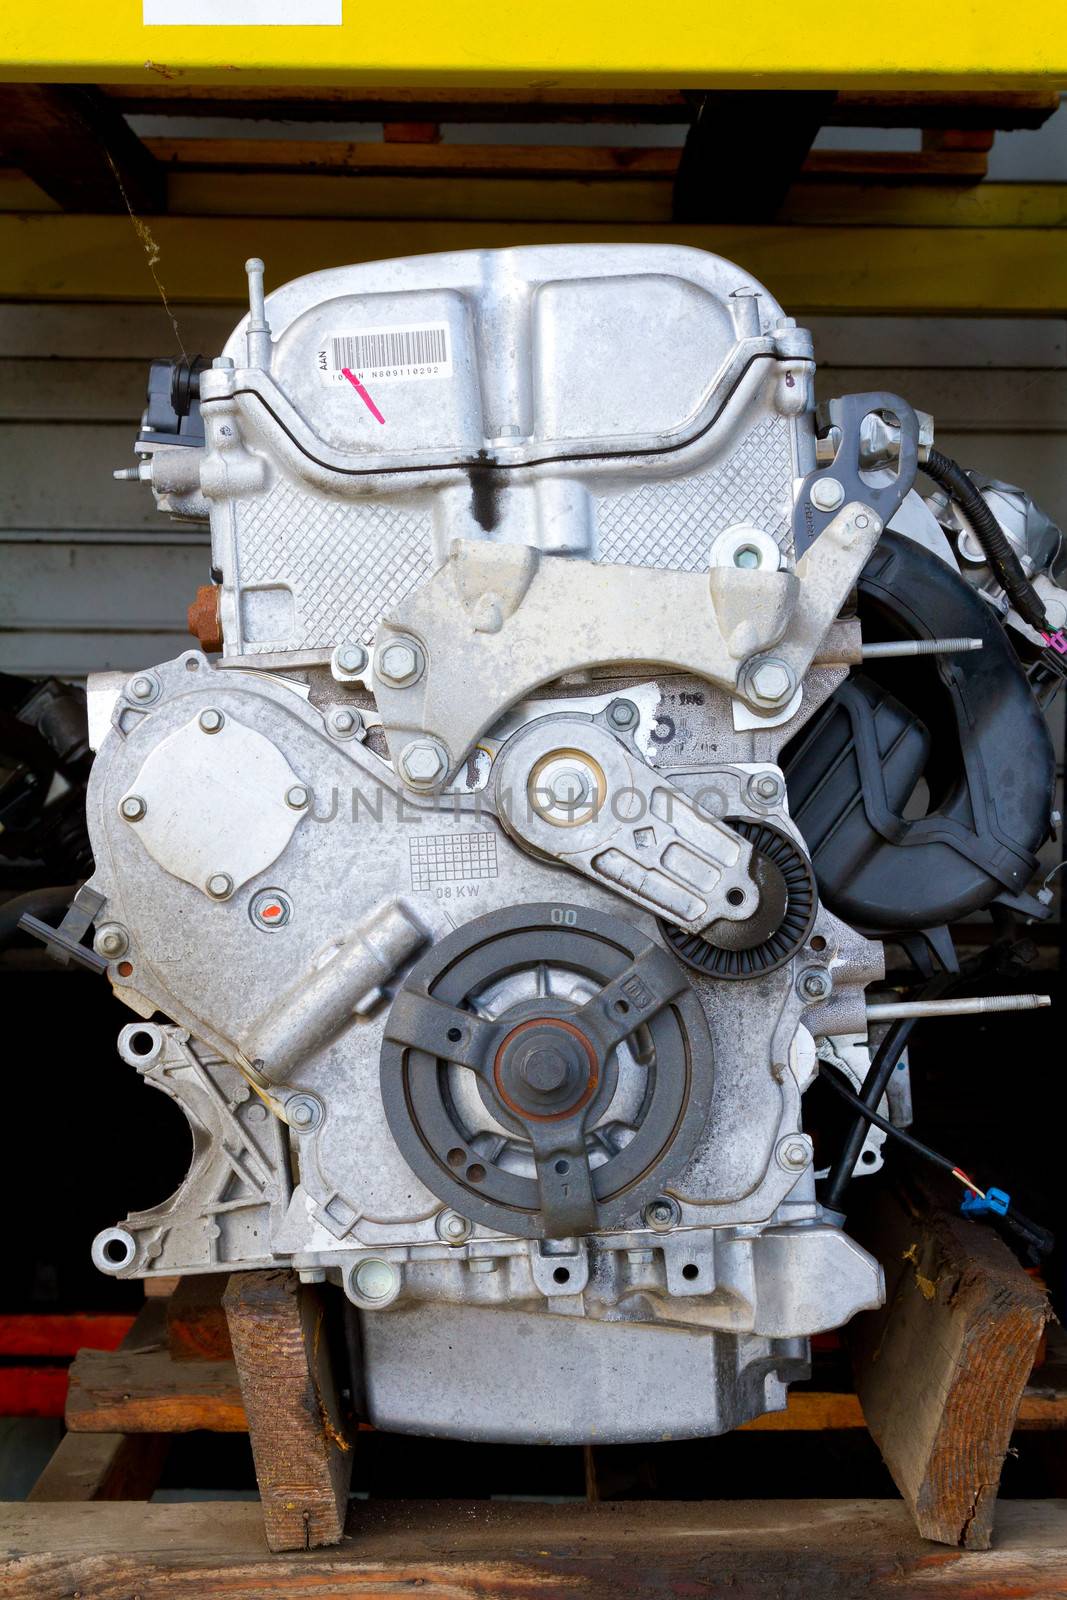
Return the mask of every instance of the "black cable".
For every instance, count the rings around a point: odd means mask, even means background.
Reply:
[[[896,1139],[924,1159],[950,1173],[959,1171],[956,1163],[935,1151],[882,1116],[846,1085],[837,1072],[829,1063],[819,1061],[819,1072],[842,1098],[847,1101],[866,1123],[871,1123]]]
[[[849,1088],[830,1064],[819,1061],[819,1072],[836,1092],[853,1107],[866,1123],[871,1123],[928,1162],[960,1178],[963,1170],[955,1163],[883,1117]],[[1054,1248],[1055,1238],[1051,1233],[1009,1204],[1006,1213],[995,1213],[1026,1243],[1040,1254],[1046,1254]]]
[[[856,1097],[865,1110],[854,1119],[831,1170],[826,1191],[825,1203],[831,1210],[841,1210],[845,1191],[852,1176],[866,1136],[867,1113],[879,1104],[902,1054],[917,1018],[897,1019],[890,1027],[877,1050],[864,1081],[862,1098]]]
[[[954,499],[964,512],[994,572],[1018,614],[1029,626],[1040,632],[1050,632],[1045,610],[1016,553],[981,493],[957,462],[932,448],[922,469]]]

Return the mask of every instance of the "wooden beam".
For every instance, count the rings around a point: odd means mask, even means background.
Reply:
[[[325,1554],[270,1554],[264,1549],[259,1508],[248,1502],[200,1504],[0,1506],[0,1585],[7,1600],[68,1600],[71,1595],[197,1600],[223,1595],[318,1600],[378,1600],[410,1592],[425,1600],[524,1600],[570,1595],[586,1600],[642,1600],[670,1596],[819,1596],[821,1600],[961,1600],[1048,1600],[1067,1591],[1067,1501],[1007,1501],[997,1548],[985,1554],[933,1548],[913,1530],[905,1507],[895,1500],[807,1500],[784,1501],[636,1502],[568,1505],[506,1504],[487,1501],[377,1501],[355,1507],[344,1544]]]
[[[235,1368],[231,1361],[174,1362],[166,1349],[141,1352],[80,1352],[70,1368],[65,1420],[71,1432],[173,1433],[194,1431],[243,1432],[248,1427]]]
[[[859,1396],[871,1431],[923,1537],[978,1550],[989,1549],[1001,1468],[1050,1310],[1045,1291],[1028,1276],[995,1232],[942,1207],[923,1189],[916,1204],[883,1190],[869,1214],[851,1232],[884,1263],[887,1283],[886,1306],[856,1319],[849,1332]]]
[[[165,184],[161,169],[114,106],[95,88],[22,83],[0,87],[0,145],[7,160],[19,168],[67,211],[90,212],[158,211],[165,206]]]
[[[154,268],[172,301],[234,302],[244,289],[243,263],[252,247],[266,259],[269,287],[328,265],[445,250],[575,242],[680,243],[713,251],[753,272],[793,315],[843,313],[1054,316],[1067,308],[1063,233],[1052,228],[753,226],[678,226],[672,225],[262,219],[251,229],[245,217],[169,217],[147,219],[160,256]],[[0,299],[148,300],[157,294],[142,242],[124,219],[23,213],[0,215]]]
[[[69,1403],[68,1425],[82,1433],[105,1429],[134,1433],[166,1426],[168,1431],[245,1431],[247,1424],[236,1369],[231,1362],[217,1362],[205,1375],[201,1356],[175,1359],[155,1350],[133,1360],[128,1356],[114,1355],[107,1359],[79,1360],[71,1373],[78,1390]],[[866,1427],[860,1402],[855,1393],[800,1390],[791,1392],[786,1410],[763,1414],[742,1426],[749,1431],[791,1431],[851,1430]],[[1067,1383],[1049,1383],[1039,1372],[1021,1402],[1016,1425],[1019,1432],[1067,1430]],[[49,1415],[62,1415],[66,1369],[58,1369],[56,1403]]]
[[[238,173],[266,171],[401,176],[406,180],[423,176],[570,179],[616,183],[644,178],[671,184],[684,176],[692,156],[675,147],[447,143],[433,141],[434,124],[387,125],[387,134],[382,142],[249,138],[146,137],[145,146],[170,172],[225,169]],[[750,184],[743,185],[745,208],[774,213],[795,178],[972,183],[985,176],[987,145],[969,142],[987,137],[977,133],[930,134],[931,144],[919,152],[810,150],[784,174],[778,168],[774,180],[745,165]],[[700,187],[701,204],[711,203],[707,186]],[[388,136],[388,129],[404,127],[406,137]],[[717,220],[745,220],[725,212]],[[939,143],[954,137],[963,143]]]
[[[679,223],[749,223],[771,220],[803,166],[813,142],[836,99],[835,91],[817,90],[773,92],[753,90],[702,95],[687,137],[675,177],[673,215]]]
[[[687,124],[691,119],[697,82],[689,89],[568,89],[542,83],[520,88],[394,88],[281,85],[244,86],[233,84],[206,86],[173,80],[104,85],[103,92],[130,114],[159,114],[171,109],[184,117],[248,116],[261,119],[363,122],[424,119],[440,122],[542,122]],[[825,119],[827,125],[913,128],[942,126],[1029,129],[1040,127],[1060,105],[1057,89],[1005,90],[867,90],[840,91]]]
[[[337,1543],[343,1535],[352,1462],[352,1433],[341,1418],[331,1361],[331,1343],[326,1297],[313,1285],[301,1285],[293,1272],[269,1271],[233,1274],[224,1299],[250,1434],[268,1544],[271,1550],[308,1549]]]
[[[191,1274],[181,1278],[167,1304],[167,1344],[173,1361],[232,1361],[233,1355],[226,1314],[222,1302],[229,1275],[213,1274]]]
[[[170,1446],[169,1435],[109,1433],[85,1434],[67,1432],[27,1497],[30,1502],[42,1503],[113,1500],[128,1501],[147,1500],[158,1484]]]

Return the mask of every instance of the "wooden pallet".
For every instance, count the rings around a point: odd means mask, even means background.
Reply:
[[[150,1298],[118,1351],[81,1351],[71,1369],[66,1436],[23,1507],[3,1508],[0,1565],[0,1588],[6,1596],[123,1595],[136,1572],[154,1593],[200,1595],[209,1575],[227,1595],[260,1595],[274,1582],[324,1595],[416,1584],[431,1594],[509,1595],[581,1579],[586,1593],[710,1593],[731,1573],[740,1593],[764,1593],[783,1572],[820,1574],[825,1593],[909,1593],[922,1572],[923,1594],[960,1584],[969,1595],[1067,1593],[1067,1505],[1005,1503],[992,1525],[1000,1468],[1014,1431],[1067,1429],[1067,1351],[1057,1329],[1045,1350],[1046,1296],[994,1234],[929,1202],[886,1197],[864,1226],[890,1268],[887,1308],[858,1322],[854,1345],[858,1394],[796,1390],[786,1411],[748,1425],[755,1433],[869,1426],[902,1493],[902,1502],[618,1503],[598,1501],[597,1451],[587,1452],[588,1509],[413,1502],[401,1508],[349,1501],[347,1487],[361,1432],[340,1401],[330,1324],[341,1298],[282,1271],[184,1279],[165,1297]],[[159,1480],[171,1435],[202,1430],[250,1433],[262,1505],[159,1506],[145,1503]],[[321,1550],[314,1565],[302,1554],[268,1566],[263,1537],[272,1552]],[[141,1501],[118,1512],[89,1501]]]
[[[267,1554],[257,1506],[245,1503],[158,1505],[8,1505],[0,1507],[0,1547],[19,1553],[0,1565],[5,1600],[283,1600],[391,1600],[410,1595],[426,1600],[658,1600],[772,1600],[817,1596],[824,1600],[938,1600],[941,1595],[983,1600],[1049,1600],[1067,1593],[1067,1501],[1006,1502],[996,1548],[984,1554],[933,1546],[917,1535],[903,1506],[890,1501],[803,1501],[631,1503],[573,1506],[463,1502],[365,1503],[354,1507],[346,1535],[336,1549]]]

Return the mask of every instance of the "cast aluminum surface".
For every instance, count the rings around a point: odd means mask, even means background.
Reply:
[[[780,749],[846,677],[859,632],[836,618],[883,525],[842,463],[839,507],[797,551],[806,477],[816,472],[810,340],[745,272],[715,257],[672,247],[585,246],[447,255],[319,272],[259,299],[259,264],[251,264],[252,310],[201,382],[204,449],[154,446],[149,473],[165,509],[210,517],[225,647],[219,658],[191,649],[153,669],[151,699],[113,678],[90,689],[98,746],[88,803],[112,985],[142,1019],[123,1035],[122,1057],[181,1102],[194,1128],[195,1165],[179,1193],[98,1240],[98,1265],[131,1276],[284,1264],[342,1287],[360,1321],[365,1414],[379,1426],[490,1439],[606,1441],[720,1432],[785,1401],[786,1383],[805,1372],[808,1337],[880,1302],[882,1270],[819,1207],[802,1103],[821,1053],[859,1084],[867,1067],[864,986],[883,975],[882,950],[819,906],[794,954],[762,975],[730,982],[687,970],[656,999],[618,950],[663,947],[661,916],[726,943],[780,914],[775,883],[731,821],[770,822],[803,852],[778,762]],[[633,1190],[598,1216],[556,1192],[528,1107],[511,1116],[484,1064],[433,1034],[436,1000],[426,991],[404,1029],[397,1020],[442,950],[475,950],[486,929],[534,917],[602,941],[624,1001],[569,1153],[592,1178],[643,1136],[668,1059],[655,1018],[669,1015],[698,1111],[665,1126]],[[472,992],[470,1026],[571,1028],[615,990],[570,960],[519,957]],[[410,1166],[393,1131],[411,1113],[389,1063],[417,1040],[436,1058],[444,1111],[462,1131],[455,1183],[434,1185],[432,1161]],[[542,1207],[515,1214],[455,1202],[490,1169],[503,1197],[541,1186]],[[521,1068],[547,1077],[562,1069],[548,1046]],[[455,1348],[486,1352],[458,1374]]]

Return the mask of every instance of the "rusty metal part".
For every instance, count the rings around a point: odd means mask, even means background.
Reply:
[[[209,584],[198,587],[196,597],[187,610],[187,625],[189,633],[196,638],[205,652],[217,653],[223,650],[223,638],[219,604],[219,587]]]

